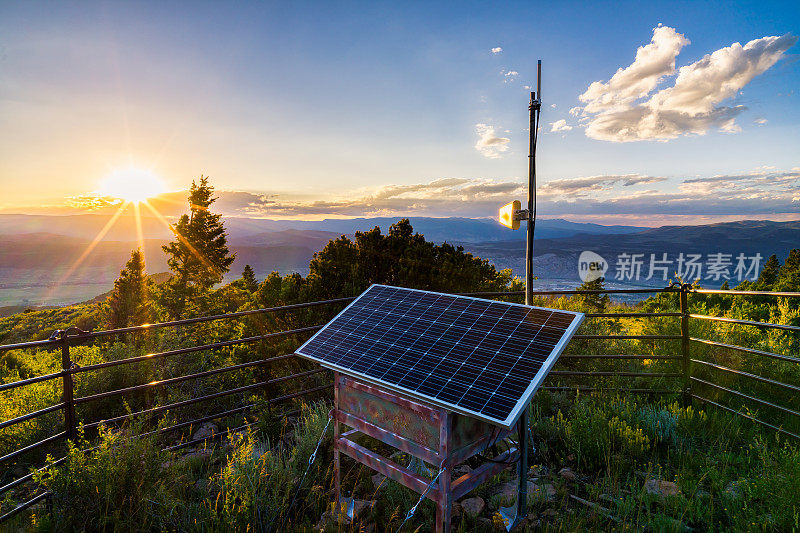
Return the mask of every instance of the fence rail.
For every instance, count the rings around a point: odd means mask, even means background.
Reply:
[[[706,295],[800,297],[800,293],[751,291],[700,290],[690,286],[674,284],[666,288],[642,289],[537,291],[533,294],[540,297],[611,294],[676,294],[678,312],[642,312],[586,313],[589,319],[675,319],[679,334],[580,334],[573,337],[581,348],[594,341],[646,341],[667,341],[666,346],[674,346],[674,353],[659,354],[633,353],[598,354],[592,353],[571,353],[561,356],[564,364],[591,361],[656,361],[681,363],[674,371],[584,370],[570,368],[551,371],[550,376],[559,382],[543,386],[543,390],[569,392],[613,391],[652,395],[680,395],[686,404],[693,399],[736,414],[786,435],[800,439],[794,432],[722,403],[722,398],[697,394],[692,387],[707,388],[723,395],[780,412],[800,421],[800,411],[714,382],[706,374],[699,378],[694,371],[698,367],[797,393],[799,386],[722,365],[693,356],[691,346],[702,346],[795,363],[800,362],[800,358],[691,336],[690,325],[694,322],[722,322],[737,326],[765,328],[792,334],[800,333],[800,327],[690,313],[689,295]],[[202,371],[75,397],[75,376],[115,367],[168,359],[195,353],[307,335],[321,328],[320,324],[205,344],[201,344],[121,359],[79,366],[71,358],[70,347],[132,333],[140,333],[212,322],[346,304],[355,299],[348,297],[252,310],[87,333],[75,327],[57,331],[47,340],[0,345],[0,353],[24,349],[60,349],[62,358],[60,371],[0,385],[0,394],[22,387],[58,379],[62,380],[61,402],[0,422],[1,430],[59,411],[63,412],[63,426],[54,434],[10,452],[0,458],[0,466],[30,456],[31,452],[58,449],[56,444],[67,439],[75,441],[79,425],[75,407],[102,400],[170,388],[180,383],[197,382],[207,377],[291,361],[295,354],[278,355]],[[251,391],[270,391],[277,385],[298,381],[297,386],[276,397],[269,397],[261,404],[247,403],[143,433],[138,436],[160,436],[193,428],[200,424],[245,413],[260,405],[268,407],[328,391],[332,385],[324,380],[309,386],[303,384],[304,379],[325,374],[325,369],[314,368],[176,401],[81,424],[84,430],[96,430],[99,426],[119,424],[140,417],[149,417]],[[622,387],[615,381],[609,386],[601,386],[600,378],[649,379],[668,384],[681,379],[680,386],[662,388],[634,386]],[[34,495],[0,517],[0,523],[47,498],[47,492]],[[251,426],[246,424],[200,439],[188,439],[164,449],[172,450],[194,445]],[[0,476],[0,496],[32,480],[33,472],[10,480]],[[479,292],[466,295],[487,298],[521,297],[524,291],[507,292]],[[594,379],[593,383],[564,383],[569,378]],[[63,463],[63,456],[50,465]]]

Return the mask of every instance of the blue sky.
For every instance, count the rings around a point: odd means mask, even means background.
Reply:
[[[223,3],[50,3],[6,2],[0,5],[0,118],[6,138],[0,145],[0,211],[83,209],[105,175],[126,167],[150,169],[172,190],[183,189],[202,172],[222,191],[245,191],[230,202],[231,213],[274,218],[375,215],[492,216],[495,206],[522,196],[527,164],[527,88],[535,83],[535,60],[543,60],[544,86],[539,162],[543,215],[598,222],[691,223],[742,218],[800,218],[800,46],[800,6],[797,2],[541,3]],[[653,54],[634,64],[638,48],[652,43]],[[610,81],[618,69],[630,69],[615,82]]]

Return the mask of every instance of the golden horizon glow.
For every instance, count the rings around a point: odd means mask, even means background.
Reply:
[[[133,167],[128,169],[118,170],[113,172],[103,179],[97,191],[97,195],[116,198],[132,203],[138,204],[168,191],[162,180],[150,171]]]

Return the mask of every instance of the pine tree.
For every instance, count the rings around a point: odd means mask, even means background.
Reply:
[[[777,279],[780,268],[780,264],[775,254],[772,254],[765,263],[764,266],[755,283],[755,290],[767,291],[771,291]]]
[[[776,291],[785,291],[789,292],[800,291],[800,249],[792,249],[778,272],[777,281],[774,287]]]
[[[591,312],[604,313],[610,302],[610,298],[608,294],[595,293],[593,294],[583,294],[580,297],[588,311]],[[578,286],[576,290],[583,291],[597,291],[605,289],[604,283],[605,279],[604,277],[600,277],[591,281],[587,281]]]
[[[177,319],[183,316],[190,301],[195,298],[204,294],[215,284],[221,282],[235,258],[235,254],[231,254],[227,245],[227,235],[220,214],[213,214],[208,207],[217,199],[213,195],[214,188],[209,184],[207,177],[201,176],[199,184],[193,180],[188,199],[190,214],[184,214],[172,228],[176,239],[161,248],[169,255],[167,263],[175,275],[166,285],[162,298],[162,303],[172,318]]]
[[[244,268],[242,275],[241,282],[241,287],[248,292],[253,293],[258,289],[258,282],[256,278],[253,270],[248,263]]]
[[[131,257],[115,282],[113,291],[106,301],[107,307],[107,321],[110,328],[121,328],[149,323],[151,319],[151,306],[149,286],[149,281],[145,272],[144,258],[140,249],[132,250]]]

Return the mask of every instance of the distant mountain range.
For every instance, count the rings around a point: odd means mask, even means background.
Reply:
[[[327,219],[316,221],[259,219],[235,217],[226,217],[225,222],[231,241],[250,239],[268,233],[291,231],[331,232],[340,235],[369,230],[377,226],[384,232],[401,217],[337,219]],[[493,219],[409,217],[415,230],[434,242],[476,242],[524,239],[524,232],[515,232],[505,228]],[[85,239],[94,239],[104,228],[110,219],[109,215],[66,215],[60,216],[0,214],[0,235],[12,235],[38,233],[48,233]],[[631,226],[606,226],[589,223],[579,223],[558,219],[537,220],[536,235],[542,238],[560,238],[583,234],[622,234],[639,232],[648,228]],[[135,240],[138,233],[136,217],[127,214],[119,217],[111,228],[104,234],[104,240],[129,241]],[[141,232],[144,239],[169,239],[173,236],[162,220],[152,216],[145,216],[145,209],[141,221]]]
[[[764,260],[773,253],[782,261],[791,249],[800,247],[800,222],[743,221],[697,226],[670,226],[648,229],[635,233],[608,235],[591,235],[583,234],[557,239],[536,239],[534,271],[542,278],[571,278],[578,280],[577,274],[578,258],[582,251],[593,251],[611,263],[607,279],[612,280],[616,278],[616,265],[620,254],[642,254],[642,271],[647,271],[652,254],[658,261],[667,253],[667,260],[673,260],[672,273],[676,267],[679,255],[700,254],[703,263],[707,263],[709,254],[729,254],[733,263],[739,254],[751,257],[760,253]],[[524,250],[515,242],[463,243],[465,249],[498,265],[513,268],[515,272],[524,272]],[[663,284],[663,279],[658,278],[647,284]],[[732,264],[728,271],[733,272],[736,267]],[[716,280],[716,287],[722,282],[722,278]]]
[[[135,219],[123,215],[95,246],[93,240],[109,220],[109,216],[89,215],[52,216],[32,215],[0,215],[0,305],[33,304],[64,304],[87,300],[110,289],[133,249],[138,246]],[[701,226],[667,226],[655,229],[629,226],[606,226],[549,219],[536,222],[535,271],[540,278],[561,280],[570,287],[578,284],[577,257],[584,250],[594,251],[613,264],[619,253],[668,254],[688,253],[777,254],[783,259],[791,248],[800,247],[800,222],[749,221]],[[245,264],[250,264],[260,279],[272,271],[307,273],[309,260],[331,240],[343,234],[351,235],[378,226],[385,232],[398,218],[329,219],[318,221],[295,221],[236,218],[226,218],[230,247],[238,255],[228,279],[238,277]],[[486,219],[412,217],[411,221],[415,230],[435,242],[448,241],[492,262],[500,268],[513,268],[518,275],[524,274],[524,230],[512,231]],[[152,217],[142,217],[142,232],[148,272],[167,271],[166,258],[160,247],[172,237],[163,223]]]

